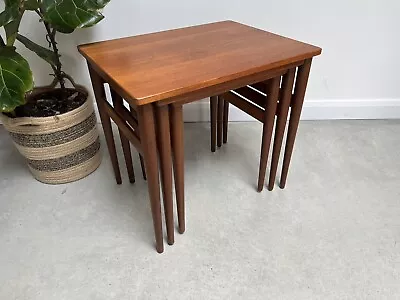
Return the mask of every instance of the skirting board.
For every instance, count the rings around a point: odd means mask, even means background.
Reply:
[[[303,120],[326,120],[349,119],[400,119],[400,99],[391,99],[373,100],[365,99],[363,100],[307,100],[305,101],[301,118]],[[209,111],[209,101],[202,101],[200,102],[188,104],[184,106],[184,120],[187,122],[204,122],[210,120]],[[254,119],[230,104],[229,121],[254,121]]]
[[[384,99],[380,100],[374,99],[366,99],[362,100],[306,100],[304,106],[301,118],[303,120],[324,120],[347,119],[400,119],[400,99]],[[210,120],[209,107],[209,101],[206,100],[198,102],[184,105],[184,118],[185,122],[207,122]],[[230,105],[229,121],[253,121],[255,120],[232,105]]]

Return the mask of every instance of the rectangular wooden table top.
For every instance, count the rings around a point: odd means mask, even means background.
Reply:
[[[83,45],[78,47],[81,54],[88,60],[91,65],[105,80],[113,85],[123,97],[133,101],[135,105],[141,105],[170,98],[183,96],[204,88],[235,80],[239,78],[254,75],[308,59],[321,53],[320,48],[232,21],[214,23],[137,36]]]

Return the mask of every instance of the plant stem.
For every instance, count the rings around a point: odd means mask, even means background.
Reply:
[[[50,25],[45,21],[43,21],[44,25],[45,25],[49,41],[52,47],[56,57],[56,68],[54,69],[55,75],[57,78],[59,82],[62,89],[65,89],[65,83],[63,73],[62,69],[61,71],[62,66],[56,40],[55,39],[56,32],[55,30],[51,30]]]
[[[47,33],[48,41],[52,48],[56,58],[56,66],[54,67],[52,66],[55,76],[60,84],[61,88],[65,90],[65,86],[64,73],[62,70],[62,65],[60,59],[60,55],[58,49],[56,39],[55,41],[56,30],[51,28],[50,24],[44,20],[42,12],[41,12],[39,8],[36,12],[41,18],[45,27]]]

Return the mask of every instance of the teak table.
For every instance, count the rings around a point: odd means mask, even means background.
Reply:
[[[179,228],[180,233],[185,232],[183,121],[182,106],[187,103],[222,94],[241,87],[281,77],[289,71],[298,69],[297,76],[302,78],[302,97],[296,97],[296,115],[290,115],[293,120],[286,144],[289,148],[290,156],[296,133],[312,58],[322,52],[320,48],[231,21],[215,23],[95,43],[79,46],[79,51],[87,60],[96,99],[99,109],[108,146],[111,156],[115,155],[115,147],[113,142],[109,117],[113,118],[119,126],[130,116],[119,107],[114,109],[106,102],[103,83],[108,83],[112,91],[127,101],[136,110],[139,134],[129,131],[124,125],[120,128],[143,155],[147,176],[156,242],[157,252],[163,252],[162,224],[158,172],[157,145],[160,158],[164,203],[169,243],[173,243],[172,180],[172,164],[174,169]],[[274,102],[275,108],[278,100],[276,95],[267,99],[268,104]],[[267,122],[271,133],[274,122]]]

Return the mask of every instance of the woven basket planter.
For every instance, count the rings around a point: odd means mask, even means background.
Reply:
[[[27,160],[28,165],[31,172],[36,179],[44,183],[53,184],[58,184],[70,182],[78,180],[88,175],[97,169],[101,161],[99,137],[96,118],[92,104],[86,101],[83,105],[69,112],[55,116],[49,117],[38,117],[10,118],[4,115],[0,115],[4,126],[8,130],[18,150]]]

